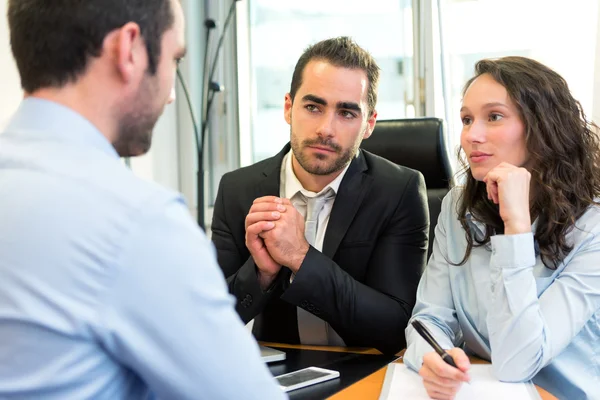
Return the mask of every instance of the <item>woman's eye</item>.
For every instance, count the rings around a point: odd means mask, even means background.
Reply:
[[[491,122],[495,122],[500,120],[504,117],[500,114],[493,113],[495,114],[490,114],[489,119]]]
[[[470,125],[472,121],[470,117],[463,117],[462,119],[461,117],[462,124],[465,126]]]

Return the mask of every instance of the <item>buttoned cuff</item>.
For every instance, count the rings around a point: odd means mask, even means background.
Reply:
[[[536,261],[533,232],[510,235],[496,235],[491,237],[492,256],[491,257],[491,266],[504,269],[511,268],[519,268],[532,267]]]

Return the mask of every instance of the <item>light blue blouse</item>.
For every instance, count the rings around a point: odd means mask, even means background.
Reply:
[[[455,188],[445,198],[436,228],[433,253],[419,285],[413,317],[426,324],[443,347],[450,348],[463,345],[467,351],[491,361],[496,375],[502,381],[526,381],[530,380],[562,399],[600,399],[600,234],[600,207],[590,207],[566,236],[573,248],[556,270],[546,268],[538,255],[533,233],[493,236],[487,245],[473,248],[470,258],[461,266],[451,265],[461,261],[465,253],[466,245],[465,232],[457,218],[456,204],[461,188]],[[416,370],[421,368],[423,355],[433,350],[410,325],[406,330],[408,348],[405,354],[405,364]],[[486,226],[470,218],[471,234],[483,238]]]

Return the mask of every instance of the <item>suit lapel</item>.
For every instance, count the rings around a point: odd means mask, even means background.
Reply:
[[[288,143],[277,155],[267,160],[264,168],[261,172],[261,179],[256,186],[255,198],[266,196],[280,196],[280,182],[281,166],[284,156],[290,151],[290,144]]]
[[[364,172],[368,169],[366,162],[364,153],[361,151],[359,156],[353,160],[342,181],[339,188],[330,217],[324,239],[323,248],[323,254],[332,259],[353,220],[358,210],[364,199],[365,194],[369,191],[372,181]]]
[[[332,258],[351,224],[373,181],[363,172],[368,170],[364,152],[360,151],[360,155],[353,160],[340,185],[330,217],[323,245],[323,254]],[[269,195],[280,196],[280,183],[281,165],[284,157],[291,148],[289,142],[277,155],[267,160],[261,174],[260,180],[256,186],[256,198]]]

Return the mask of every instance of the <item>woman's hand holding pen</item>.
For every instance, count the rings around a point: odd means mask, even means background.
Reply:
[[[434,399],[452,400],[458,392],[463,382],[468,382],[470,379],[468,373],[471,364],[467,356],[461,348],[454,348],[446,351],[453,359],[458,368],[455,368],[445,362],[435,351],[425,354],[423,360],[423,364],[418,374],[423,378],[423,383],[429,396]]]
[[[531,221],[529,200],[531,175],[527,169],[503,162],[488,172],[483,180],[486,184],[488,196],[495,204],[499,204],[499,212],[505,226],[505,235],[516,234],[531,232]]]

